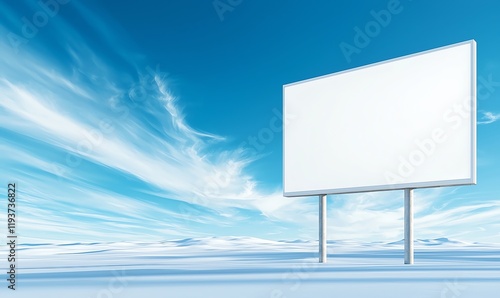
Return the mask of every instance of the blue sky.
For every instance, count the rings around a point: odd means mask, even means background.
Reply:
[[[47,0],[44,7],[36,1],[3,1],[0,5],[0,149],[0,182],[17,182],[19,190],[19,232],[26,242],[155,240],[192,237],[237,235],[276,239],[317,239],[317,198],[282,198],[282,150],[281,131],[282,85],[289,83],[475,38],[478,45],[478,185],[471,186],[416,190],[415,238],[448,237],[466,241],[500,242],[500,163],[498,134],[500,127],[500,29],[498,23],[500,4],[496,1],[380,1],[253,1],[246,0],[194,1],[107,1]],[[329,197],[329,239],[353,239],[363,241],[394,241],[402,238],[403,191],[392,191]],[[388,12],[365,45],[356,46],[356,34],[377,19],[383,9]],[[357,48],[352,53],[343,51],[347,44]]]

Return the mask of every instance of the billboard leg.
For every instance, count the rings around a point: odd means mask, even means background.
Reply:
[[[327,227],[327,214],[326,209],[327,199],[326,201],[327,195],[320,195],[319,198],[319,262],[322,263],[326,263],[327,259],[327,235],[326,231]]]
[[[413,189],[404,189],[404,252],[404,264],[414,264],[414,243],[413,239],[414,235],[413,230]]]

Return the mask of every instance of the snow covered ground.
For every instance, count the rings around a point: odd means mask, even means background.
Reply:
[[[500,290],[500,245],[470,244],[444,239],[420,240],[415,243],[415,265],[403,265],[403,242],[364,244],[346,241],[330,241],[328,248],[328,264],[317,264],[317,242],[299,241],[273,241],[244,237],[218,237],[148,243],[126,242],[21,245],[18,249],[18,265],[17,288],[15,292],[7,289],[7,282],[2,277],[0,297],[84,297],[88,298],[119,297],[256,297],[274,298],[295,297],[407,297],[497,297]],[[6,258],[2,258],[1,268],[7,268]],[[1,255],[7,256],[5,245],[1,251]]]

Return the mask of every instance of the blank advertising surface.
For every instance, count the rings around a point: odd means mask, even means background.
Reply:
[[[285,196],[333,194],[398,189],[476,184],[476,44],[473,40],[340,72],[283,86],[283,106],[285,118],[283,134],[283,187]]]

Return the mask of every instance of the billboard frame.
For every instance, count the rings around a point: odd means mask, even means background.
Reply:
[[[377,66],[430,53],[464,45],[471,45],[471,53],[470,60],[471,64],[470,87],[470,147],[471,160],[470,167],[470,177],[465,179],[441,180],[390,184],[362,186],[342,188],[305,190],[295,191],[286,191],[286,140],[285,136],[287,128],[287,124],[283,123],[283,164],[282,168],[283,172],[283,195],[286,197],[309,196],[316,195],[358,193],[363,192],[395,190],[436,187],[468,185],[473,185],[477,183],[476,156],[476,148],[477,136],[476,127],[477,123],[476,108],[477,103],[476,92],[477,94],[476,85],[477,78],[476,69],[477,65],[476,50],[476,43],[474,39],[407,55],[366,65],[333,73],[283,85],[282,93],[283,95],[283,113],[286,114],[285,105],[285,89],[288,87],[343,74]]]

